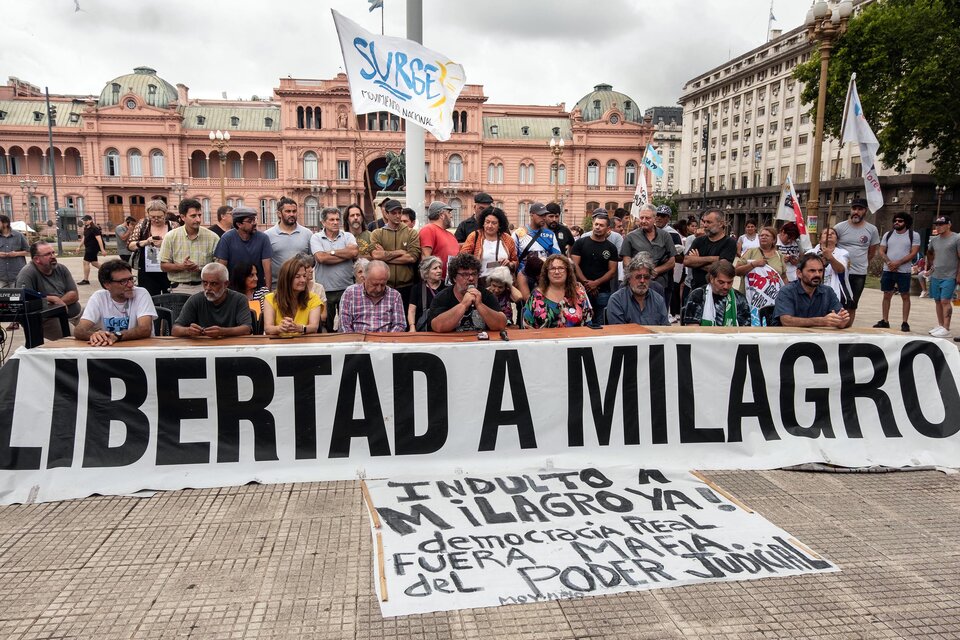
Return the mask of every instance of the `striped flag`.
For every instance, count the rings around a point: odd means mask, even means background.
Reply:
[[[791,178],[787,176],[784,182],[781,192],[780,200],[777,208],[776,219],[796,222],[801,237],[807,234],[806,227],[804,219]]]

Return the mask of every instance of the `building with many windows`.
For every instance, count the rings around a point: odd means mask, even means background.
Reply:
[[[221,203],[252,206],[260,211],[261,224],[274,224],[276,201],[284,195],[298,201],[303,225],[318,228],[321,208],[360,202],[371,217],[377,192],[397,188],[384,173],[387,152],[403,149],[405,121],[384,112],[357,116],[352,111],[346,75],[321,80],[282,78],[272,97],[247,100],[211,100],[190,98],[187,86],[167,82],[149,67],[140,67],[107,83],[97,96],[50,96],[55,109],[53,154],[49,154],[45,98],[38,87],[12,77],[0,90],[0,208],[13,218],[41,226],[54,224],[53,175],[55,171],[65,236],[74,236],[78,217],[88,213],[109,230],[127,215],[142,217],[146,201],[160,197],[174,206],[182,196],[200,199],[207,222]],[[472,196],[481,190],[490,193],[514,224],[524,224],[530,204],[536,201],[562,200],[570,224],[597,207],[630,206],[643,152],[656,130],[631,97],[600,84],[568,111],[563,106],[488,104],[481,85],[466,85],[454,109],[454,135],[444,144],[426,136],[426,200],[443,199],[455,207],[455,218],[472,210]],[[211,130],[230,133],[221,150],[210,137]],[[565,143],[559,157],[550,150],[551,138]]]
[[[662,159],[663,163],[664,174],[661,178],[653,177],[654,196],[669,196],[678,190],[677,175],[678,161],[680,156],[682,136],[682,119],[683,111],[682,107],[666,106],[648,108],[645,112],[645,117],[649,118],[654,128],[653,139],[653,146]]]
[[[717,206],[727,212],[735,231],[740,231],[747,216],[770,220],[787,176],[791,176],[801,203],[806,203],[813,155],[814,124],[809,113],[812,105],[801,102],[801,85],[792,77],[795,66],[810,59],[814,48],[802,27],[783,33],[775,30],[767,43],[701,74],[684,83],[679,101],[683,111],[681,157],[677,171],[681,212],[695,213],[704,206]],[[928,226],[938,204],[951,211],[954,192],[943,193],[943,203],[938,203],[935,181],[930,175],[929,152],[922,151],[901,173],[881,165],[878,170],[886,204],[876,215],[881,228],[890,228],[890,220],[895,212],[912,212],[920,226]],[[823,143],[820,176],[820,215],[827,216],[832,190],[835,194],[833,206],[840,220],[846,218],[849,202],[864,195],[859,148],[854,144],[841,145],[830,137]]]

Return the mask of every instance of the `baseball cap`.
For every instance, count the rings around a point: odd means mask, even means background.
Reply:
[[[850,206],[855,207],[867,208],[868,206],[867,200],[862,198],[858,198],[853,200]]]
[[[474,197],[474,203],[479,204],[493,204],[493,199],[491,195],[485,192],[479,192]]]
[[[248,218],[252,218],[256,219],[257,215],[257,211],[250,207],[242,206],[234,208],[232,212],[234,225],[237,226],[239,222]]]
[[[433,220],[439,218],[443,210],[452,211],[454,208],[445,203],[440,201],[433,201],[429,206],[427,215],[428,219]]]
[[[605,208],[597,208],[593,210],[592,215],[593,216],[601,215],[605,215],[609,217],[609,213],[607,209]]]
[[[656,207],[656,217],[671,217],[672,211],[670,207],[666,205],[660,205]]]
[[[555,202],[551,202],[545,205],[546,209],[549,214],[560,215],[561,213],[561,208],[559,204]]]
[[[529,212],[532,215],[546,215],[547,211],[547,207],[542,203],[538,202],[534,202],[530,207]]]
[[[947,224],[947,225],[951,224],[951,219],[945,216],[939,216],[934,220],[934,224],[936,225]]]
[[[391,199],[386,199],[382,204],[383,208],[387,211],[392,211],[403,208],[403,205],[399,201]],[[236,210],[234,210],[234,216],[236,216]]]

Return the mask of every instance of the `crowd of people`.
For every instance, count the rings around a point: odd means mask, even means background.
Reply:
[[[101,346],[152,336],[157,312],[152,297],[177,292],[188,296],[172,325],[173,336],[211,338],[259,333],[282,337],[337,332],[500,332],[507,328],[541,328],[618,325],[776,326],[845,329],[853,322],[871,258],[878,254],[883,262],[883,318],[876,326],[889,328],[890,301],[899,292],[903,306],[902,331],[909,331],[910,286],[913,275],[929,276],[928,295],[937,302],[938,326],[931,335],[949,337],[950,307],[960,267],[960,241],[945,217],[936,218],[936,235],[917,270],[920,239],[909,214],[895,214],[892,229],[881,238],[875,226],[865,220],[866,201],[854,200],[847,220],[820,231],[816,247],[790,221],[776,228],[749,219],[740,238],[730,235],[723,212],[715,208],[672,225],[670,208],[644,205],[635,217],[622,210],[595,209],[590,229],[563,226],[559,204],[531,204],[528,223],[514,230],[488,193],[476,194],[473,213],[451,233],[452,208],[444,202],[431,202],[420,230],[416,228],[417,212],[388,197],[377,203],[381,215],[369,225],[360,205],[321,210],[321,229],[315,233],[299,224],[297,202],[285,197],[278,200],[275,225],[260,232],[256,211],[247,207],[220,207],[215,225],[203,227],[201,202],[184,198],[173,217],[162,200],[149,202],[143,220],[128,219],[116,228],[119,259],[97,260],[105,251],[102,234],[88,215],[84,220],[84,279],[77,283],[47,242],[30,245],[0,217],[0,285],[31,288],[44,294],[51,304],[61,305],[75,324],[74,337]],[[86,284],[90,268],[95,266],[101,288],[81,310],[77,286]],[[44,322],[45,338],[61,338],[59,322]]]

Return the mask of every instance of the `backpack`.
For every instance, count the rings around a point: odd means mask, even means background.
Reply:
[[[882,243],[888,243],[891,236],[894,232],[892,229],[884,234],[882,239]],[[912,228],[908,229],[909,239],[909,244],[912,248],[912,243],[914,235]],[[916,264],[920,257],[921,252],[919,250],[912,260],[912,264]]]

